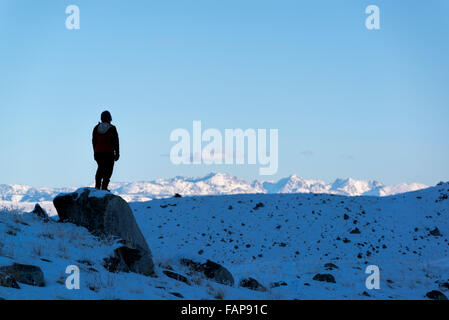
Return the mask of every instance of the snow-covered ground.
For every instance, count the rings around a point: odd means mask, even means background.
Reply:
[[[424,299],[427,291],[438,290],[448,295],[449,269],[449,182],[423,190],[385,197],[364,196],[352,197],[328,194],[256,194],[168,198],[130,204],[139,225],[153,253],[157,279],[130,273],[110,273],[103,268],[103,259],[111,254],[116,244],[94,237],[83,228],[70,224],[56,222],[56,217],[46,223],[33,215],[7,212],[0,213],[0,267],[14,262],[39,266],[45,274],[46,287],[33,287],[21,284],[19,289],[0,287],[0,298],[12,299],[179,299],[174,293],[189,299]],[[188,270],[179,263],[180,258],[190,258],[196,261],[212,260],[225,266],[233,275],[236,281],[234,287],[218,284],[197,274],[190,275]],[[75,264],[81,268],[81,290],[69,290],[64,286],[66,266]],[[365,286],[366,275],[365,270],[369,264],[380,267],[380,290],[368,290]],[[249,276],[257,280],[268,290],[261,292],[238,287],[240,280]],[[190,285],[167,277],[162,271],[169,269],[190,279]],[[335,278],[335,284],[313,280],[316,274],[330,274]],[[330,263],[337,268],[324,267]],[[285,284],[276,287],[275,283]]]
[[[257,181],[249,182],[224,173],[211,173],[203,177],[193,178],[180,176],[170,179],[158,179],[154,181],[110,183],[110,188],[113,193],[122,197],[129,202],[140,202],[154,199],[171,197],[177,193],[187,196],[202,195],[217,195],[267,193],[321,193],[354,196],[362,195],[385,196],[414,191],[426,188],[428,186],[418,183],[403,183],[390,186],[386,186],[377,181],[356,180],[351,178],[345,179],[338,179],[332,183],[326,183],[320,180],[307,180],[295,175],[276,181]],[[53,199],[58,193],[74,191],[78,188],[53,188],[43,187],[39,188],[23,185],[10,185],[2,184],[0,188],[0,206],[4,207],[17,208],[24,210],[30,210],[38,201],[50,214],[55,215],[56,211],[52,204]]]

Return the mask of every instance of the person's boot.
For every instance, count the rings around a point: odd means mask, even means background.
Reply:
[[[101,179],[96,179],[95,189],[96,189],[100,190],[101,188]]]
[[[101,185],[101,190],[109,191],[108,188],[109,180],[103,179],[102,186]]]

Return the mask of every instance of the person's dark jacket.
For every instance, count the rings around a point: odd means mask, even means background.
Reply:
[[[92,137],[92,141],[94,152],[95,154],[99,153],[103,153],[112,154],[114,157],[115,161],[117,161],[120,155],[119,146],[119,140],[118,133],[116,127],[109,123],[103,122],[94,127]]]

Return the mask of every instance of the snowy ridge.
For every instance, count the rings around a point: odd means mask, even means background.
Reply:
[[[334,182],[329,184],[319,180],[307,180],[295,175],[280,180],[276,182],[262,181],[248,182],[242,179],[223,173],[212,173],[201,178],[179,177],[168,179],[158,179],[154,181],[142,182],[111,183],[110,188],[113,193],[121,196],[128,201],[148,201],[155,198],[169,197],[177,193],[190,196],[195,195],[212,195],[270,193],[321,193],[354,196],[364,195],[385,196],[427,188],[427,186],[419,183],[403,183],[392,186],[386,186],[379,182],[349,179],[338,179]],[[37,188],[21,185],[4,185],[0,186],[0,201],[8,201],[12,203],[52,201],[55,196],[60,193],[75,191],[78,188]]]
[[[388,197],[352,197],[328,194],[256,194],[168,198],[130,204],[140,228],[152,251],[156,267],[157,279],[131,273],[109,273],[103,266],[103,259],[111,254],[117,244],[93,237],[86,229],[67,223],[56,223],[56,217],[46,222],[30,214],[0,212],[0,266],[22,263],[41,267],[45,278],[45,287],[33,287],[19,282],[20,289],[0,287],[0,298],[10,299],[426,299],[427,293],[437,290],[448,297],[449,290],[449,183],[441,183],[435,187]],[[229,286],[216,283],[190,271],[180,263],[180,258],[188,258],[201,262],[209,259],[225,266],[235,278],[235,286]],[[67,265],[78,265],[82,273],[81,290],[66,290],[65,285]],[[377,265],[380,269],[380,290],[368,290],[365,286],[366,275],[365,270],[368,265]],[[266,290],[256,291],[238,286],[240,281],[249,277],[256,279]],[[187,283],[168,277],[164,271],[171,271],[186,277]],[[318,281],[317,274],[326,275],[335,282]]]

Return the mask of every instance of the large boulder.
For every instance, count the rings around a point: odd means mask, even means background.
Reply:
[[[106,191],[102,191],[91,188],[82,188],[72,193],[58,195],[53,201],[55,207],[62,222],[70,222],[86,228],[95,235],[102,237],[106,237],[111,236],[119,238],[124,246],[115,251],[114,259],[121,259],[118,263],[122,266],[117,271],[129,271],[147,275],[154,275],[154,266],[150,249],[137,224],[131,209],[126,201],[120,197],[112,194]]]

